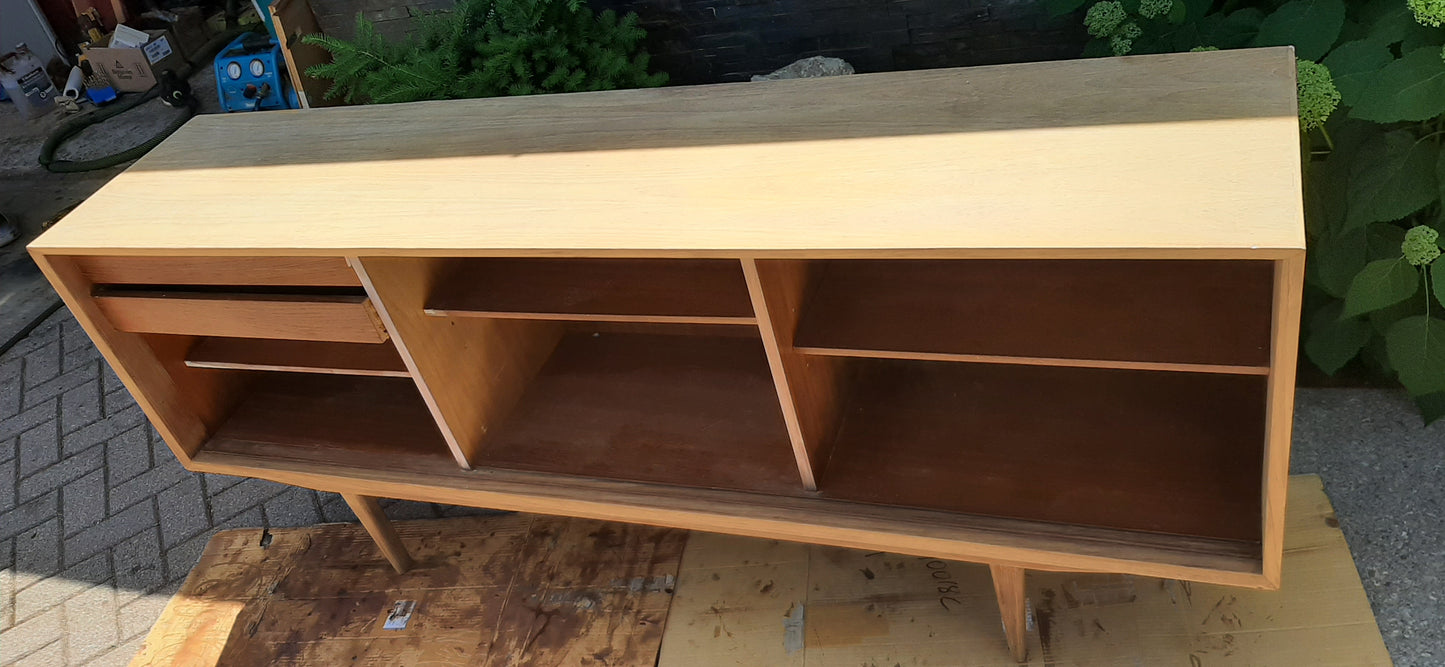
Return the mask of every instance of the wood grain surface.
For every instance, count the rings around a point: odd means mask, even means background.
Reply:
[[[360,287],[360,282],[343,257],[219,257],[215,256],[134,258],[127,257],[86,256],[75,258],[76,263],[92,282],[98,284],[260,286]]]
[[[1261,539],[1260,461],[1265,443],[1264,417],[1265,381],[1263,377],[882,360],[868,360],[858,373],[820,490],[826,497],[1017,518],[1255,542]]]
[[[409,378],[411,377],[392,343],[343,343],[242,338],[202,338],[192,346],[186,356],[185,363],[188,367],[236,370],[255,370]]]
[[[479,456],[487,434],[511,412],[535,373],[549,357],[563,330],[559,322],[427,316],[422,307],[448,266],[446,261],[421,258],[366,258],[352,261],[388,330],[396,332],[396,346],[459,465],[466,468]]]
[[[94,302],[116,328],[126,332],[360,343],[379,343],[388,340],[388,333],[381,325],[367,297],[363,295],[295,295],[174,291],[108,290],[94,295]]]
[[[872,352],[976,361],[1026,361],[1045,365],[1146,366],[1165,369],[1266,374],[1270,363],[1273,263],[1264,261],[1032,260],[885,261],[881,260],[817,261],[818,284],[803,310],[795,344],[805,352],[870,357]]]
[[[607,478],[793,494],[802,489],[761,343],[748,338],[572,334],[565,337],[529,387],[510,417],[490,433],[476,465]]]
[[[426,312],[431,315],[619,322],[752,325],[757,322],[739,263],[730,260],[606,259],[471,259],[455,261],[427,302]]]
[[[397,523],[396,530],[414,553],[416,565],[404,575],[394,572],[360,526],[343,524],[291,529],[224,531],[213,537],[197,565],[152,630],[132,665],[138,667],[170,665],[239,667],[327,665],[476,665],[490,667],[535,667],[594,664],[627,667],[654,664],[668,614],[679,559],[687,539],[685,531],[523,515],[504,515]],[[382,626],[395,603],[408,599],[416,604],[405,628],[388,630]]]
[[[742,263],[759,321],[759,326],[804,487],[807,491],[815,491],[827,461],[840,405],[839,391],[847,365],[846,360],[804,355],[795,349],[795,337],[801,312],[811,293],[813,282],[810,270],[815,264],[802,260],[756,260],[744,258]]]
[[[31,245],[38,252],[174,254],[390,254],[618,251],[685,255],[727,251],[949,252],[955,250],[1171,249],[1197,255],[1264,257],[1304,245],[1293,54],[1285,47],[872,74],[812,79],[196,117]],[[237,225],[234,213],[252,206],[257,192],[286,216],[254,216]]]
[[[206,445],[207,450],[270,456],[280,460],[302,461],[307,460],[410,466],[418,459],[447,460],[449,452],[414,385],[409,379],[285,373],[266,373],[254,380],[235,409]]]
[[[1129,573],[1256,588],[1270,587],[1260,573],[1259,544],[991,517],[820,498],[813,494],[790,496],[665,484],[653,484],[491,468],[460,470],[444,461],[414,460],[378,468],[368,460],[330,461],[297,460],[205,450],[198,453],[190,468],[201,472],[254,477],[326,491],[647,524],[750,536],[1043,569]]]

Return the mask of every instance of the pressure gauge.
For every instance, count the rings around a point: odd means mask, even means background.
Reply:
[[[242,69],[239,63],[235,62],[231,62],[227,64],[226,71],[229,78],[233,80],[237,80],[241,78],[242,74]]]
[[[259,59],[253,59],[249,65],[249,69],[252,76],[259,78],[265,74],[265,64]]]

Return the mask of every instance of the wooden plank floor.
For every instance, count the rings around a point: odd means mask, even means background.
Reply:
[[[632,667],[830,667],[835,665],[1011,667],[986,566],[888,554],[571,519],[514,514],[396,524],[419,566],[407,575],[395,575],[358,525],[331,525],[264,533],[260,529],[220,532],[151,633],[133,665],[493,665]],[[1132,576],[1029,572],[1029,665],[1351,665],[1391,664],[1350,555],[1318,476],[1291,478],[1282,591],[1261,592]],[[406,598],[418,604],[405,630],[381,629],[388,609]]]

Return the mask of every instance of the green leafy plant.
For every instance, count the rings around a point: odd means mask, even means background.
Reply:
[[[349,102],[383,103],[657,86],[666,82],[666,74],[648,73],[649,56],[638,47],[646,36],[632,13],[620,18],[610,10],[595,15],[581,0],[461,0],[453,11],[422,16],[415,32],[403,42],[391,42],[377,33],[373,24],[358,14],[355,40],[345,41],[323,35],[306,35],[304,41],[330,51],[333,62],[309,67],[306,74],[333,82],[325,97],[342,97]]]
[[[1172,0],[1166,11],[1157,0],[1046,0],[1059,16],[1090,6],[1082,19],[1092,38],[1084,55],[1169,52],[1293,45],[1296,51],[1300,125],[1306,149],[1303,161],[1308,259],[1303,329],[1305,357],[1330,376],[1347,369],[1393,378],[1410,391],[1427,423],[1445,416],[1445,260],[1440,260],[1440,232],[1445,230],[1445,149],[1445,27],[1445,0]],[[1138,26],[1138,34],[1121,41],[1127,25]]]

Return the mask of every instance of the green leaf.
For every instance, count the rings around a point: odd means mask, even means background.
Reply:
[[[1426,46],[1414,50],[1378,71],[1358,97],[1351,110],[1351,117],[1383,123],[1426,120],[1445,113],[1445,62],[1438,47]]]
[[[1337,159],[1343,162],[1349,162],[1360,149],[1366,143],[1386,133],[1383,127],[1377,123],[1351,118],[1344,114],[1332,114],[1327,124],[1334,143],[1331,159]]]
[[[1421,414],[1425,426],[1429,426],[1434,422],[1445,416],[1445,392],[1437,392],[1413,397],[1415,403]]]
[[[1364,4],[1360,10],[1360,22],[1366,26],[1366,39],[1381,46],[1390,46],[1403,40],[1420,26],[1414,19],[1413,13],[1405,2],[1395,2],[1377,1]]]
[[[1402,256],[1402,244],[1405,237],[1405,230],[1397,225],[1388,223],[1373,223],[1366,228],[1366,238],[1367,258],[1371,261],[1389,259],[1396,259]]]
[[[1445,198],[1445,152],[1442,152],[1440,157],[1437,161],[1436,168],[1437,183],[1439,186],[1439,194]],[[1442,210],[1442,214],[1445,214],[1445,210]]]
[[[1426,300],[1423,291],[1418,290],[1410,297],[1405,300],[1368,313],[1368,319],[1374,330],[1382,336],[1397,322],[1405,318],[1419,315],[1425,313],[1425,306]]]
[[[1375,75],[1383,68],[1395,60],[1394,56],[1385,45],[1367,39],[1348,42],[1337,47],[1321,62],[1329,69],[1335,84],[1341,95],[1341,102],[1348,107],[1353,107],[1361,100],[1361,96]]]
[[[1238,10],[1229,14],[1207,37],[1203,45],[1215,46],[1221,49],[1239,48],[1250,44],[1259,32],[1265,16],[1259,9],[1253,7]]]
[[[1421,396],[1445,391],[1445,320],[1420,315],[1401,319],[1391,327],[1385,338],[1390,361],[1396,370],[1401,383],[1412,395]]]
[[[1092,39],[1084,45],[1085,46],[1081,55],[1082,58],[1108,57],[1114,55],[1109,45],[1108,40]]]
[[[1326,293],[1337,298],[1344,298],[1353,279],[1367,265],[1365,229],[1348,230],[1339,236],[1325,237],[1314,244],[1310,258],[1315,262],[1316,275],[1320,286]]]
[[[1387,377],[1395,374],[1394,370],[1389,361],[1383,334],[1371,338],[1360,358],[1370,368],[1378,375]]]
[[[1311,238],[1318,238],[1340,228],[1345,218],[1349,163],[1344,159],[1333,158],[1308,163],[1305,183],[1305,209],[1307,229]]]
[[[1196,22],[1204,18],[1209,12],[1213,5],[1213,0],[1176,0],[1176,4],[1184,5],[1185,18],[1192,22]]]
[[[1353,160],[1347,196],[1346,228],[1358,227],[1373,222],[1398,220],[1422,208],[1439,197],[1436,173],[1439,150],[1433,141],[1418,140],[1409,130],[1397,130],[1374,138],[1362,145]]]
[[[1368,323],[1358,318],[1340,318],[1342,307],[1341,302],[1334,302],[1320,309],[1312,319],[1312,324],[1304,346],[1307,357],[1326,374],[1333,375],[1358,354],[1373,334]]]
[[[1342,316],[1348,318],[1396,304],[1409,298],[1418,290],[1420,281],[1414,268],[1402,259],[1377,260],[1369,263],[1353,278],[1347,290]]]
[[[1440,305],[1445,306],[1445,263],[1438,258],[1427,268],[1430,275],[1430,287],[1436,300]]]
[[[1254,46],[1275,46],[1294,45],[1297,57],[1309,60],[1318,60],[1326,54],[1339,35],[1345,19],[1345,0],[1290,0],[1263,19]]]
[[[1408,53],[1418,49],[1429,48],[1433,47],[1437,53],[1442,43],[1445,39],[1444,31],[1437,28],[1416,24],[1399,46],[1399,53]]]
[[[1175,0],[1165,18],[1170,24],[1179,25],[1184,22],[1188,14],[1188,10],[1186,4],[1183,0]]]

